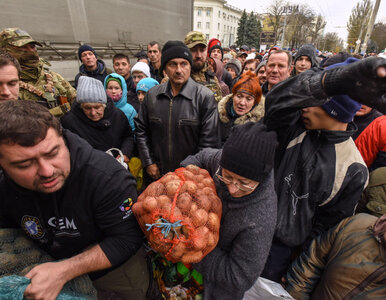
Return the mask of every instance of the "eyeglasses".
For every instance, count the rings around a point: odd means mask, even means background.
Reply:
[[[219,174],[220,170],[220,167],[219,167],[216,172],[215,174],[219,180],[220,180],[226,184],[227,185],[233,184],[235,186],[240,190],[246,192],[251,192],[254,190],[255,190],[259,183],[258,183],[251,187],[251,186],[246,185],[237,183],[236,181],[235,183],[231,180],[226,178]]]

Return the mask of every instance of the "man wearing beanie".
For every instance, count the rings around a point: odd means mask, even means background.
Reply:
[[[204,283],[204,299],[239,300],[243,299],[244,294],[253,284],[261,274],[268,255],[275,229],[277,210],[277,199],[274,186],[273,170],[275,150],[277,145],[276,134],[272,131],[268,132],[264,124],[247,123],[233,128],[232,132],[222,150],[212,149],[205,149],[193,156],[188,157],[181,163],[182,167],[191,164],[196,165],[209,171],[215,183],[216,191],[222,202],[222,215],[219,242],[213,251],[200,262],[192,266],[203,275]]]
[[[88,76],[99,80],[103,83],[106,76],[112,73],[112,70],[108,69],[105,64],[103,60],[97,58],[97,55],[95,51],[91,46],[85,44],[80,46],[78,50],[78,57],[82,64],[79,68],[79,72],[75,78],[75,87],[77,87],[79,76]]]
[[[204,34],[200,32],[196,31],[190,31],[186,36],[184,40],[185,45],[188,47],[192,55],[192,67],[191,76],[194,81],[207,87],[214,93],[215,99],[217,102],[221,100],[222,96],[221,89],[220,85],[216,76],[213,72],[208,69],[207,52],[207,42]]]
[[[18,98],[23,100],[34,101],[39,103],[50,109],[51,114],[57,117],[60,117],[70,110],[70,104],[75,100],[76,94],[76,90],[59,74],[48,69],[48,62],[40,58],[36,46],[42,46],[39,42],[35,40],[24,30],[17,28],[6,28],[0,32],[0,48],[16,59],[20,63],[19,86],[19,93]]]
[[[351,137],[357,128],[352,120],[360,105],[352,99],[386,112],[386,105],[382,99],[386,91],[386,60],[379,58],[372,58],[359,61],[351,58],[343,63],[337,64],[326,70],[314,68],[293,77],[279,84],[268,93],[266,100],[266,111],[264,121],[268,129],[276,131],[278,135],[279,145],[275,161],[275,184],[278,197],[278,222],[270,255],[262,276],[279,282],[289,266],[295,248],[302,247],[306,249],[312,239],[331,228],[345,218],[352,215],[363,190],[367,184],[368,176],[367,168]]]
[[[148,181],[157,179],[162,175],[177,168],[179,164],[186,156],[197,153],[200,149],[208,147],[216,148],[220,146],[218,116],[213,93],[206,87],[197,83],[190,77],[192,62],[192,56],[188,48],[180,41],[168,41],[163,47],[162,52],[160,74],[164,71],[169,78],[168,82],[156,86],[149,90],[143,102],[139,113],[135,119],[136,134],[137,144],[142,163],[150,177]]]

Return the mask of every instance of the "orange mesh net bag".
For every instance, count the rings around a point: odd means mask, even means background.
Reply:
[[[219,232],[222,209],[221,199],[217,196],[213,180],[207,171],[196,166],[190,165],[185,168],[180,168],[173,172],[169,172],[157,181],[150,184],[138,198],[132,209],[142,230],[145,234],[152,248],[163,255],[171,262],[197,263],[211,251],[215,248],[219,238]]]

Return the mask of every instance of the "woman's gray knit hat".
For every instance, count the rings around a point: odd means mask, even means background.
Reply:
[[[241,63],[238,59],[232,58],[225,66],[225,68],[228,68],[229,67],[235,70],[236,75],[239,75],[241,71],[242,67]]]
[[[107,97],[102,82],[98,80],[91,77],[85,76],[80,76],[77,87],[77,94],[76,101],[79,103],[96,103],[107,104]]]

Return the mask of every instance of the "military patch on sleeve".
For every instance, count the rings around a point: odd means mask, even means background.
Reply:
[[[124,200],[122,204],[120,205],[119,209],[123,212],[125,212],[123,219],[125,219],[131,215],[132,214],[132,210],[131,209],[133,205],[134,204],[132,199],[131,198],[127,198],[129,199]]]
[[[34,239],[41,239],[44,235],[44,231],[40,221],[37,217],[26,215],[24,217],[23,215],[21,222],[21,226],[28,236]]]

